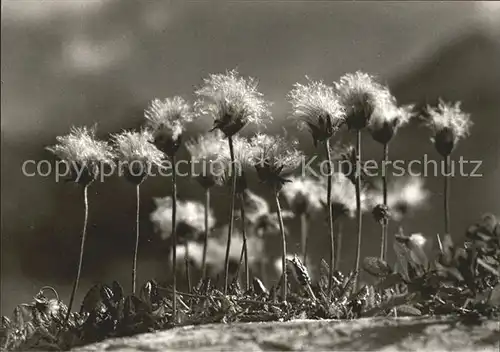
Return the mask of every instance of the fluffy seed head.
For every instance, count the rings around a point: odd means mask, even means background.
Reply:
[[[163,155],[152,143],[153,137],[151,133],[145,130],[138,131],[123,131],[122,133],[112,135],[114,149],[121,166],[124,170],[127,177],[131,182],[136,183],[142,182],[150,170],[154,166],[161,166]]]
[[[292,104],[293,112],[292,116],[300,120],[300,126],[307,126],[311,132],[315,145],[319,141],[323,141],[334,135],[335,133],[345,121],[345,114],[343,108],[333,87],[327,85],[320,81],[313,81],[308,78],[308,83],[304,85],[296,83],[293,89],[288,95],[288,101]]]
[[[369,123],[368,128],[374,140],[382,144],[387,144],[393,137],[399,128],[407,123],[413,115],[412,111],[414,106],[410,105],[399,107],[395,99],[391,95],[389,99],[379,99],[374,110]]]
[[[177,200],[176,221],[177,233],[179,237],[186,240],[195,238],[199,235],[204,232],[205,228],[204,205],[195,201],[187,201]],[[156,209],[151,213],[150,218],[155,227],[156,231],[160,233],[162,239],[168,239],[172,234],[172,206],[173,202],[171,197],[168,196],[163,198],[154,198]],[[209,209],[208,216],[208,225],[210,230],[215,224],[215,218],[212,209]]]
[[[227,225],[215,230],[214,236],[208,238],[207,245],[207,250],[206,263],[210,273],[217,274],[224,270],[224,261],[227,242]],[[247,248],[249,265],[252,266],[256,264],[256,262],[262,258],[263,248],[264,243],[262,239],[249,233],[247,240]],[[243,238],[240,232],[235,228],[231,240],[229,256],[230,263],[234,264],[239,263],[240,256],[243,243]],[[189,259],[199,268],[201,268],[202,262],[202,253],[203,245],[195,242],[190,242],[189,247]],[[177,246],[177,258],[184,258],[184,246]]]
[[[223,134],[219,131],[214,131],[200,136],[197,138],[190,141],[186,142],[186,147],[191,156],[191,160],[193,164],[193,170],[198,180],[203,187],[209,188],[215,185],[222,174],[224,165],[221,157],[227,148],[227,144],[223,139]]]
[[[114,156],[113,149],[107,142],[97,140],[95,134],[96,130],[95,125],[93,128],[83,127],[72,127],[69,134],[56,137],[58,144],[45,148],[54,154],[60,159],[68,163],[72,169],[79,167],[83,167],[86,172],[86,176],[78,180],[75,178],[75,182],[88,184],[96,178],[102,166],[108,164],[112,164]]]
[[[358,130],[366,127],[370,120],[371,116],[374,111],[378,101],[387,99],[390,94],[387,88],[376,82],[373,76],[359,71],[358,72],[346,74],[340,78],[339,82],[335,84],[339,97],[341,103],[344,107],[346,114],[346,123],[350,129]]]
[[[427,241],[427,239],[420,233],[413,233],[415,234],[411,234],[409,240],[416,246],[422,248],[425,244]]]
[[[152,100],[149,106],[145,111],[146,123],[147,127],[153,135],[154,139],[154,143],[161,151],[170,156],[174,155],[180,146],[180,139],[187,123],[192,121],[194,114],[189,104],[182,97],[176,96],[174,97],[161,100],[157,99]]]
[[[432,130],[434,134],[433,141],[437,150],[442,156],[446,156],[450,155],[458,141],[466,137],[469,133],[472,123],[470,120],[470,115],[462,111],[459,102],[452,104],[440,100],[437,108],[427,107],[427,124]]]
[[[250,144],[254,152],[253,164],[261,181],[269,184],[278,192],[287,180],[284,177],[294,171],[300,164],[303,153],[296,149],[297,143],[296,141],[289,142],[284,138],[280,136],[274,136],[262,134],[257,134],[250,140]]]
[[[91,128],[85,127],[72,127],[69,134],[56,137],[58,144],[46,148],[59,158],[71,162],[76,162],[81,164],[90,163],[111,163],[113,158],[112,147],[105,142],[97,140],[95,135],[96,131],[95,127]]]
[[[219,129],[227,136],[231,136],[235,134],[249,123],[260,124],[264,116],[269,116],[269,112],[268,108],[270,104],[264,100],[262,95],[257,89],[257,82],[252,78],[241,78],[236,70],[232,70],[222,74],[212,74],[204,80],[204,85],[194,93],[202,99],[195,104],[200,113],[212,115],[214,119],[214,129]]]
[[[312,212],[319,211],[322,209],[322,198],[324,189],[316,178],[301,176],[303,177],[290,177],[288,182],[284,185],[281,191],[288,203],[291,207],[295,214],[301,214],[305,213],[308,214]]]

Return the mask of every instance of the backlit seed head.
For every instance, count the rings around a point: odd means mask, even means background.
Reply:
[[[313,81],[306,77],[309,82],[305,85],[296,83],[293,90],[288,95],[288,99],[293,108],[292,117],[297,118],[301,126],[306,126],[310,130],[315,146],[319,142],[324,141],[333,136],[345,121],[345,115],[344,110],[333,87],[327,85],[320,81]]]
[[[223,171],[223,164],[221,158],[221,156],[228,145],[220,131],[214,131],[200,136],[197,138],[190,141],[186,142],[186,147],[191,156],[191,160],[193,164],[193,170],[199,183],[205,188],[210,188],[218,183]]]
[[[127,179],[134,184],[138,184],[142,183],[149,173],[152,167],[161,165],[163,158],[163,153],[152,144],[153,140],[152,134],[144,129],[139,132],[133,131],[123,131],[122,133],[112,135],[113,146],[118,159]]]
[[[176,219],[176,230],[180,240],[191,240],[196,238],[205,231],[205,218],[204,213],[205,209],[203,204],[195,201],[187,201],[177,200]],[[156,231],[160,233],[162,239],[167,239],[171,237],[172,233],[172,198],[168,196],[163,198],[154,198],[156,209],[151,213],[150,218],[155,227]],[[208,223],[209,231],[215,224],[215,218],[212,209],[208,210]]]
[[[224,261],[227,243],[227,225],[213,230],[213,234],[208,238],[207,245],[207,250],[206,263],[208,271],[214,275],[219,274],[224,271]],[[250,228],[247,231],[247,245],[248,259],[250,267],[254,266],[258,261],[262,259],[264,244],[263,239],[253,235]],[[229,255],[230,267],[235,268],[238,264],[240,259],[241,251],[243,244],[243,235],[235,228],[232,235]],[[202,252],[203,244],[192,241],[189,244],[189,259],[196,267],[201,268],[202,262]],[[177,247],[177,258],[183,258],[185,252],[182,245]],[[235,271],[230,269],[231,272]]]
[[[408,122],[413,115],[412,108],[413,110],[413,105],[398,107],[396,101],[392,96],[388,96],[389,99],[379,99],[377,103],[369,123],[368,128],[374,140],[384,145],[389,143],[399,128]]]
[[[314,178],[301,176],[303,177],[290,177],[289,182],[285,183],[281,191],[294,213],[298,215],[303,214],[311,214],[322,209],[322,204],[321,200],[323,196],[323,188],[318,180]]]
[[[451,153],[460,139],[465,138],[469,133],[472,123],[470,120],[470,115],[462,111],[459,102],[452,104],[440,100],[437,108],[427,107],[426,115],[426,123],[432,130],[434,134],[432,139],[439,154],[445,157],[451,154]]]
[[[411,234],[409,239],[412,244],[413,245],[421,248],[424,246],[427,241],[427,239],[420,233],[413,233],[415,234]]]
[[[196,108],[201,114],[210,115],[214,118],[214,124],[213,129],[219,129],[227,136],[233,136],[249,123],[257,124],[258,125],[262,123],[262,119],[269,116],[269,109],[270,104],[264,100],[262,95],[257,89],[257,82],[252,78],[242,78],[235,69],[222,74],[212,74],[204,80],[204,85],[194,93],[201,99],[195,104]]]
[[[285,177],[295,170],[299,166],[303,156],[302,152],[296,149],[297,142],[293,141],[289,142],[284,138],[280,136],[274,136],[262,134],[257,134],[249,141],[254,153],[253,164],[261,181],[267,183],[276,191],[280,190],[285,182],[289,182]]]
[[[87,185],[93,182],[97,178],[100,171],[103,166],[113,164],[114,153],[112,148],[107,142],[97,140],[95,135],[96,131],[95,126],[91,128],[83,127],[72,127],[68,135],[56,137],[58,144],[45,148],[60,159],[68,164],[72,174],[71,179],[76,182],[82,185]],[[78,170],[84,170],[78,179]]]
[[[153,136],[153,142],[158,149],[170,157],[176,154],[181,144],[181,137],[187,123],[192,121],[194,114],[189,104],[181,97],[176,96],[162,100],[158,99],[153,100],[145,111],[146,123],[147,127],[151,132]]]
[[[350,73],[341,77],[338,83],[334,83],[339,96],[340,101],[344,108],[346,113],[346,122],[349,129],[359,130],[367,126],[379,100],[386,100],[390,94],[387,88],[376,82],[373,76],[358,71],[352,74]]]

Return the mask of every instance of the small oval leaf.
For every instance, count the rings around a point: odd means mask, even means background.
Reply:
[[[366,257],[363,261],[363,269],[369,273],[370,274],[377,277],[385,277],[392,273],[392,269],[390,267],[386,262],[379,258],[373,257]]]

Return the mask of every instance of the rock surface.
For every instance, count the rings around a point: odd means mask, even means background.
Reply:
[[[413,351],[500,351],[500,323],[496,321],[486,321],[478,325],[465,325],[452,318],[436,318],[362,319],[348,321],[318,320],[299,320],[284,322],[217,324],[181,327],[170,330],[124,338],[117,338],[82,347],[75,351],[255,351],[275,351],[310,350],[321,351],[344,350]]]

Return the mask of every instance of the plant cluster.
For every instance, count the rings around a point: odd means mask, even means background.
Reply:
[[[287,302],[279,299],[283,279],[268,289],[256,276],[248,290],[242,289],[236,276],[232,282],[226,295],[220,291],[210,278],[202,278],[188,293],[178,292],[178,320],[173,319],[172,288],[150,280],[143,285],[138,294],[126,295],[119,283],[94,285],[87,293],[78,312],[73,312],[66,323],[64,318],[68,309],[58,297],[50,299],[45,295],[49,288],[44,288],[34,297],[33,302],[16,307],[12,319],[2,317],[0,342],[4,350],[62,350],[112,337],[118,337],[170,328],[174,326],[255,321],[280,321],[294,319],[350,319],[379,316],[414,316],[443,314],[456,316],[459,322],[466,324],[480,323],[484,319],[500,319],[500,224],[493,216],[489,215],[468,229],[465,242],[461,246],[453,243],[450,236],[438,237],[435,255],[431,257],[424,252],[426,240],[421,234],[397,235],[393,246],[398,259],[393,267],[378,257],[365,257],[362,268],[376,279],[375,284],[364,284],[356,288],[356,272],[345,275],[338,271],[334,272],[332,289],[329,294],[329,265],[322,260],[318,280],[312,282],[308,269],[297,256],[287,257],[287,270],[289,274]]]
[[[387,87],[377,82],[373,76],[360,72],[345,75],[331,85],[308,79],[306,84],[296,83],[287,97],[292,107],[290,116],[310,131],[315,146],[322,145],[328,168],[335,158],[349,161],[356,166],[353,170],[342,169],[336,174],[330,169],[325,178],[293,175],[303,157],[297,142],[288,137],[257,133],[249,138],[242,136],[240,131],[250,123],[261,127],[271,120],[269,102],[265,101],[255,79],[242,77],[234,71],[210,75],[195,92],[198,99],[193,105],[180,97],[153,100],[145,111],[145,125],[140,131],[124,131],[111,137],[111,143],[98,140],[94,129],[74,128],[68,136],[58,137],[59,144],[48,149],[61,159],[87,170],[84,180],[71,179],[83,187],[84,220],[77,271],[68,307],[58,298],[48,299],[43,288],[31,303],[18,306],[12,319],[2,317],[2,349],[64,349],[114,336],[122,336],[181,325],[215,322],[282,320],[297,318],[323,319],[327,318],[346,319],[379,315],[455,314],[471,318],[499,316],[500,224],[491,215],[468,230],[464,244],[456,246],[450,241],[449,176],[444,176],[444,236],[438,236],[431,259],[425,249],[426,239],[422,234],[396,235],[394,245],[397,261],[393,266],[386,261],[389,221],[401,222],[406,215],[426,202],[428,195],[420,178],[400,179],[390,183],[385,169],[380,183],[366,180],[361,162],[361,132],[365,130],[382,146],[382,161],[389,161],[389,145],[399,129],[415,117],[423,118],[433,131],[435,148],[448,164],[457,142],[468,134],[471,122],[459,105],[440,102],[437,108],[428,107],[425,116],[416,116],[412,106],[399,106]],[[81,272],[88,218],[88,188],[98,175],[97,163],[119,163],[124,169],[127,180],[136,187],[135,246],[133,250],[131,293],[126,295],[119,283],[95,285],[86,295],[79,312],[73,312],[72,307]],[[136,278],[140,231],[140,188],[151,168],[159,167],[165,158],[175,163],[188,124],[208,114],[215,121],[212,130],[183,144],[196,164],[202,163],[204,172],[193,175],[205,192],[204,203],[177,199],[177,177],[173,167],[171,196],[154,199],[157,207],[150,217],[161,237],[170,244],[171,281],[163,283],[149,281],[136,293]],[[322,260],[318,278],[312,281],[307,254],[309,220],[321,214],[328,224],[329,262]],[[355,217],[357,225],[356,257],[350,273],[346,276],[338,270],[342,251],[342,222]],[[370,211],[381,227],[380,252],[377,257],[360,258],[363,215]],[[280,280],[272,285],[265,276],[268,257],[265,253],[266,238],[272,233],[281,237]],[[229,187],[231,198],[227,223],[215,220],[210,204],[213,187]],[[301,256],[291,255],[287,250],[288,231],[284,220],[298,218],[301,225]],[[252,191],[249,176],[252,172],[267,187],[274,203],[275,212],[265,199]],[[355,135],[356,145],[337,148],[330,145],[344,126]],[[177,289],[178,259],[183,259],[188,292]],[[361,283],[359,277],[361,267],[378,280],[374,285]],[[193,266],[200,269],[201,276],[195,279],[190,270]],[[281,195],[290,210],[282,208]],[[221,285],[217,280],[220,274],[224,277]],[[235,226],[234,219],[240,220],[240,227]]]

